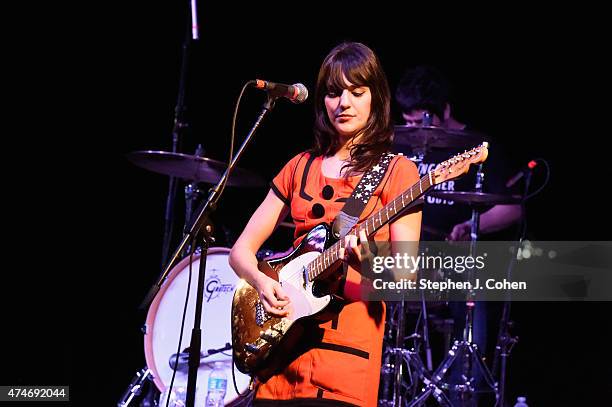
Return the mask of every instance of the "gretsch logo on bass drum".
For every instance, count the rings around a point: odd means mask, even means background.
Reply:
[[[227,293],[232,294],[235,288],[235,285],[231,283],[224,283],[218,275],[214,275],[206,280],[205,289],[207,296],[207,303],[223,294]]]

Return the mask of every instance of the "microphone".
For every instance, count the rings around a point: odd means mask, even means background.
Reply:
[[[255,83],[255,87],[267,91],[270,95],[278,97],[283,97],[288,99],[295,104],[303,103],[308,97],[308,90],[303,84],[299,83],[292,85],[277,83],[256,79]]]
[[[177,354],[172,354],[169,359],[169,365],[171,369],[176,370],[185,370],[188,368],[189,358],[189,348],[186,348],[183,352],[178,354],[178,364],[177,361]],[[212,355],[223,352],[232,348],[232,344],[226,343],[224,347],[217,349],[208,349],[206,353],[200,352],[200,360]]]
[[[535,160],[531,160],[527,165],[526,168],[521,169],[518,173],[508,180],[505,185],[507,189],[511,187],[523,177],[529,171],[530,171],[537,166],[537,162]]]

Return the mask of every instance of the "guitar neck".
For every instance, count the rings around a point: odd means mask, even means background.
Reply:
[[[432,172],[430,172],[382,208],[371,215],[366,220],[349,231],[346,235],[354,235],[359,236],[360,232],[365,230],[366,236],[371,236],[383,226],[397,218],[405,209],[434,185]],[[325,271],[333,264],[339,260],[339,252],[341,248],[345,248],[345,239],[341,239],[335,243],[323,252],[308,265],[308,277],[311,281],[315,279]]]

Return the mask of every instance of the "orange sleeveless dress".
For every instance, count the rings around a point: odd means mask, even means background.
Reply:
[[[385,303],[376,301],[365,302],[360,299],[361,275],[349,266],[343,293],[347,302],[334,319],[314,326],[303,338],[296,350],[297,357],[279,374],[258,385],[254,406],[298,405],[302,406],[351,405],[375,407],[377,403],[382,351],[382,342],[385,325]],[[315,226],[323,222],[331,224],[362,176],[354,176],[347,179],[326,178],[321,171],[322,157],[315,157],[307,153],[301,153],[291,159],[273,180],[270,186],[276,195],[291,208],[291,215],[296,226],[294,247],[298,244],[306,233]],[[417,167],[402,155],[393,158],[386,173],[360,217],[360,222],[419,180]],[[389,226],[385,225],[374,236],[375,241],[389,241]],[[322,217],[320,208],[313,213],[312,207],[318,203],[324,207]],[[326,185],[334,189],[330,199],[328,187],[324,198],[323,189]]]

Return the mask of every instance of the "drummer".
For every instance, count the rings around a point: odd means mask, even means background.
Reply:
[[[449,82],[439,70],[430,66],[418,66],[406,71],[396,90],[396,100],[401,110],[402,118],[407,126],[437,126],[451,131],[455,134],[468,133],[472,130],[454,117],[451,105],[451,87]],[[423,226],[421,240],[469,240],[470,236],[471,207],[453,201],[436,197],[426,196],[423,212]],[[510,240],[514,238],[511,227],[519,222],[521,212],[520,205],[496,205],[481,213],[479,231],[480,237],[490,240]],[[490,150],[489,158],[483,168],[485,175],[483,192],[506,194],[513,192],[505,188],[505,183],[512,175],[507,167],[499,146],[493,141]],[[421,177],[441,162],[457,152],[462,152],[465,149],[439,149],[426,152],[422,163],[417,163]],[[475,186],[475,172],[473,168],[469,174],[461,178],[437,185],[434,189],[446,191],[472,191]],[[409,154],[413,152],[398,150]],[[473,147],[466,144],[465,148]]]

